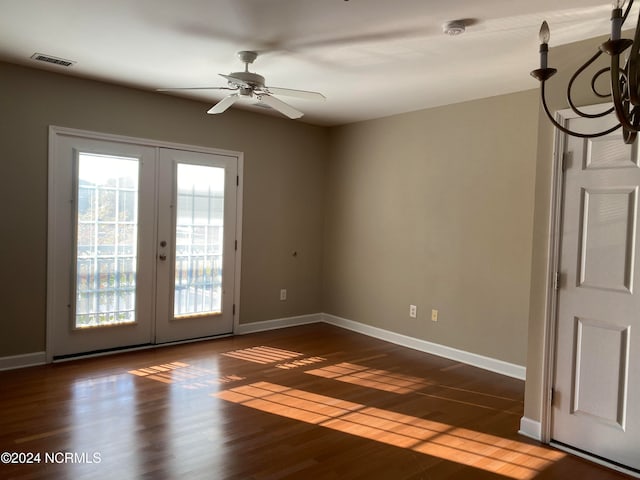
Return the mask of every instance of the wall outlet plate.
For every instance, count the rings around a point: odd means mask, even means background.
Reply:
[[[438,320],[438,310],[436,309],[432,309],[431,317],[432,321],[437,322]]]
[[[409,314],[410,318],[417,318],[417,306],[415,305],[410,305],[409,308]]]
[[[280,301],[286,301],[287,299],[287,290],[285,289],[281,289],[280,292]]]

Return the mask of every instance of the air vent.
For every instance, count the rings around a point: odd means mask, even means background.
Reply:
[[[30,58],[35,60],[53,64],[65,67],[69,67],[76,63],[76,62],[43,54],[39,53],[34,53]]]

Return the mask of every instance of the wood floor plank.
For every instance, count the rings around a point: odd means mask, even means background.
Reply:
[[[615,480],[629,477],[531,441],[516,434],[523,411],[524,382],[377,340],[323,323],[274,331],[10,371],[0,372],[0,452],[15,452],[16,461],[26,461],[26,454],[39,455],[38,461],[30,464],[0,463],[0,478],[23,479],[180,479],[269,480],[274,479],[329,480],[374,479],[407,480],[469,479],[514,480],[579,478],[583,480]]]

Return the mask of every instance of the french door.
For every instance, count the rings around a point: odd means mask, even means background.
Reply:
[[[50,181],[48,305],[48,350],[52,358],[113,349],[185,340],[231,333],[233,329],[236,237],[236,208],[238,156],[162,147],[140,143],[52,133],[50,160]]]

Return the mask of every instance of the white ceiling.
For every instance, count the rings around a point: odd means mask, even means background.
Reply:
[[[225,86],[225,81],[216,74],[243,70],[235,54],[238,50],[257,50],[263,52],[250,69],[265,76],[267,85],[323,92],[327,102],[279,97],[306,114],[300,121],[322,125],[336,125],[538,87],[528,73],[538,65],[538,29],[545,18],[552,29],[551,46],[608,33],[611,1],[603,0],[198,0],[0,0],[0,60],[151,90],[161,87],[192,86]],[[469,19],[466,34],[452,38],[442,33],[442,24],[454,19]],[[78,63],[67,69],[29,59],[36,52],[72,60]],[[186,94],[213,104],[224,96],[224,92],[211,91]],[[249,108],[261,113],[276,114],[243,102],[231,108]]]

